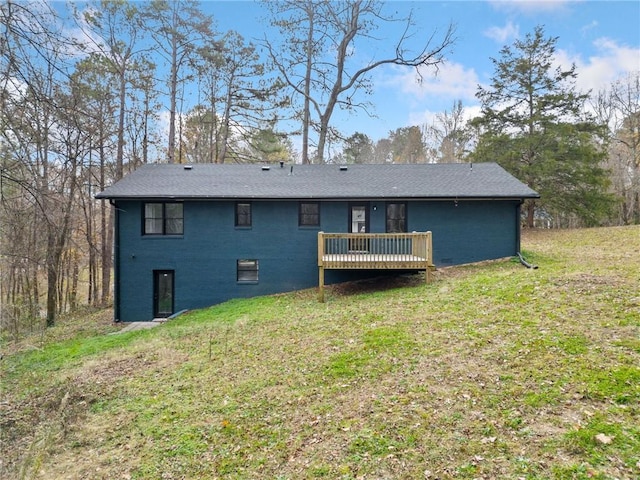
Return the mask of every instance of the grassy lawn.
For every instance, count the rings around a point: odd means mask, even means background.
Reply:
[[[107,335],[114,329],[103,312],[61,324],[43,336],[3,347],[2,372],[0,478],[247,479],[638,479],[640,473],[640,227],[524,232],[523,246],[527,260],[540,266],[535,271],[510,260],[440,270],[430,286],[418,276],[328,288],[326,304],[318,304],[314,290],[226,303],[204,310],[191,312],[153,330]]]

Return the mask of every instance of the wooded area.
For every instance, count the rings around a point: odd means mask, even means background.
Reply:
[[[540,202],[529,206],[526,224],[558,227],[587,225],[640,223],[640,72],[633,73],[600,92],[579,93],[572,82],[578,72],[555,70],[550,66],[556,39],[546,37],[542,28],[501,52],[502,58],[495,60],[494,84],[477,92],[484,109],[480,118],[467,123],[462,102],[456,102],[432,124],[400,127],[375,142],[364,131],[348,135],[335,129],[331,117],[336,108],[372,112],[374,107],[353,94],[372,89],[370,71],[388,64],[410,68],[438,66],[455,43],[454,27],[444,24],[425,34],[421,49],[413,53],[404,46],[405,39],[417,33],[409,11],[404,17],[385,18],[379,2],[365,0],[280,2],[271,6],[270,26],[280,32],[278,45],[274,40],[248,41],[236,32],[216,32],[215,21],[190,0],[145,2],[107,1],[76,5],[65,19],[51,2],[35,3],[0,1],[1,34],[0,44],[0,329],[13,337],[54,323],[58,314],[84,307],[104,307],[111,303],[113,213],[109,204],[94,200],[94,195],[142,164],[153,162],[199,163],[254,162],[414,163],[496,161],[543,195]],[[348,52],[359,42],[371,42],[376,25],[386,21],[405,22],[405,35],[383,48],[377,61],[359,66]],[[505,79],[514,82],[512,106],[505,110]],[[191,90],[197,95],[197,105],[187,108],[184,93]],[[292,138],[302,135],[302,152],[294,151]],[[524,61],[531,56],[540,59],[535,64]],[[534,84],[517,83],[533,76]],[[162,133],[162,122],[168,123],[168,134]],[[286,130],[293,120],[298,127]]]

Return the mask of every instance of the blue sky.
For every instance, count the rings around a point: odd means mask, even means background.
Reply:
[[[373,74],[374,93],[370,100],[374,105],[375,119],[363,114],[353,115],[337,112],[333,123],[346,135],[357,131],[365,133],[374,140],[387,136],[389,131],[399,127],[429,123],[437,113],[450,110],[455,100],[461,99],[469,117],[478,112],[478,104],[474,95],[479,84],[487,84],[494,72],[490,57],[498,58],[500,49],[531,32],[536,25],[544,25],[546,34],[558,37],[556,61],[559,65],[568,66],[573,62],[577,67],[577,86],[582,91],[603,89],[628,72],[640,71],[640,1],[587,1],[539,0],[531,2],[513,0],[509,1],[420,1],[412,2],[394,1],[386,2],[385,8],[402,16],[412,9],[417,23],[416,42],[436,31],[442,31],[451,23],[455,24],[457,39],[436,77],[433,70],[423,72],[424,80],[418,85],[414,70],[386,66]],[[268,30],[265,9],[260,3],[249,1],[204,1],[202,10],[214,16],[219,31],[235,30],[248,39],[261,39]],[[392,42],[401,32],[386,26],[377,34],[388,42],[356,43],[357,53],[367,58],[383,57],[385,46],[392,48]]]

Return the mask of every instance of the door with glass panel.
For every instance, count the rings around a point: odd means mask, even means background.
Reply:
[[[350,233],[369,233],[369,207],[368,203],[354,203],[349,205],[349,223]],[[349,250],[353,252],[356,251],[364,252],[369,250],[369,244],[368,239],[360,238],[352,238],[349,243]]]
[[[154,273],[154,318],[166,318],[170,316],[174,313],[174,271],[170,270],[155,270]]]

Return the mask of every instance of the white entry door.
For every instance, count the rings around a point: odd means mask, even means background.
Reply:
[[[363,204],[364,205],[351,205],[350,216],[350,222],[351,226],[350,231],[352,233],[367,233],[369,228],[368,221],[368,206]]]

